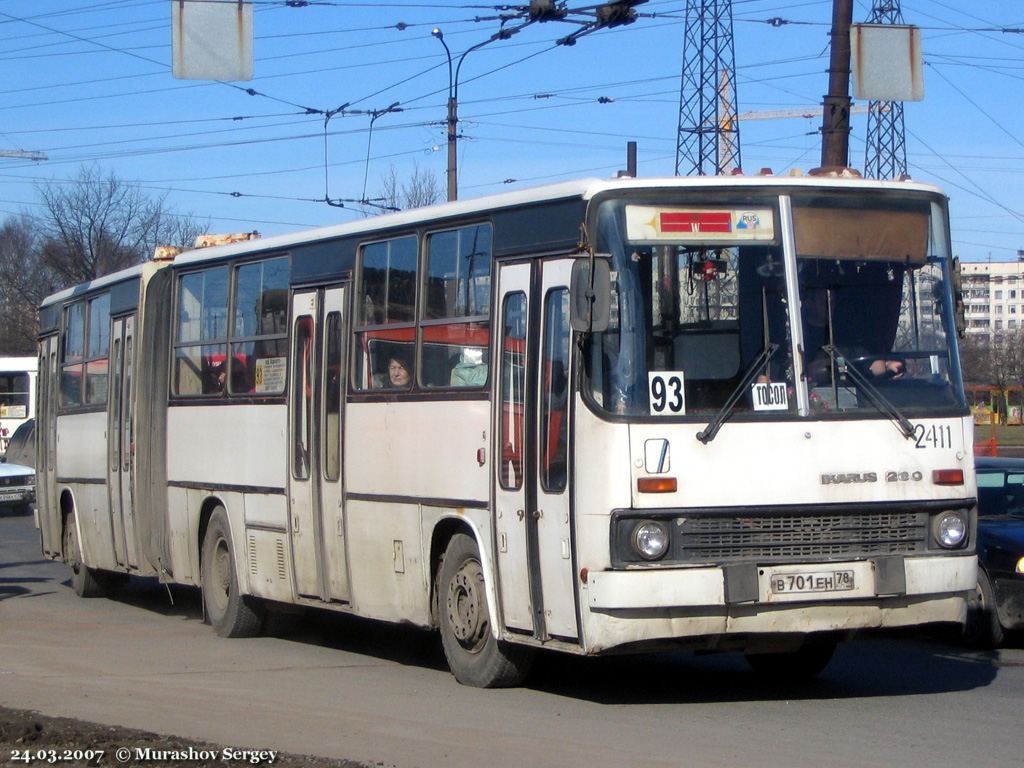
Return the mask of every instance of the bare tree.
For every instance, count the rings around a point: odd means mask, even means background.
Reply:
[[[104,176],[95,165],[81,168],[75,182],[70,185],[39,185],[38,190],[46,212],[36,220],[42,240],[40,251],[41,260],[66,284],[84,282],[142,262],[150,257],[156,244],[187,245],[202,228],[189,217],[177,217],[166,210],[164,197],[153,199],[111,174]]]
[[[959,345],[962,372],[965,382],[983,386],[990,385],[992,378],[991,365],[992,349],[987,335],[968,334],[960,340]]]
[[[36,309],[43,298],[55,289],[54,277],[38,257],[38,238],[32,219],[25,215],[7,219],[0,227],[0,335],[0,355],[33,355],[35,351],[37,324]]]
[[[32,216],[25,214],[7,219],[0,227],[0,329],[0,354],[30,354],[34,351],[37,328],[37,309],[43,298],[55,290],[99,277],[142,262],[150,258],[156,245],[190,245],[206,227],[189,215],[177,215],[167,209],[164,197],[151,198],[112,175],[104,176],[95,166],[82,168],[75,181],[67,185],[39,185],[38,192],[43,204],[43,214]]]
[[[387,174],[382,177],[381,197],[386,205],[395,209],[408,209],[422,207],[443,201],[443,197],[440,183],[437,176],[432,170],[423,168],[414,163],[412,175],[401,179],[394,165],[390,166]]]
[[[1024,335],[1019,331],[999,332],[991,339],[986,335],[969,335],[960,341],[960,356],[965,381],[969,384],[995,388],[996,394],[994,400],[995,410],[1005,417],[1009,411],[1011,390],[1024,385]]]

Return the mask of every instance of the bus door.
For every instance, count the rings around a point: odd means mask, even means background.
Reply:
[[[57,362],[58,337],[54,335],[41,340],[38,365],[38,394],[35,432],[36,438],[36,491],[43,552],[49,554],[60,554],[62,547],[62,524],[56,498],[55,465],[56,443],[57,395],[59,384]]]
[[[574,640],[578,635],[568,487],[567,437],[570,399],[570,333],[568,321],[568,287],[571,259],[543,263],[506,265],[500,266],[497,338],[498,369],[495,398],[495,525],[500,594],[505,625],[510,629],[530,632],[541,639],[552,637]]]
[[[115,559],[120,566],[138,567],[138,550],[136,541],[133,496],[134,435],[134,409],[133,372],[135,315],[113,318],[109,364],[108,423],[108,484]]]
[[[296,587],[299,595],[325,600],[348,601],[349,587],[345,549],[345,529],[341,467],[345,340],[344,306],[346,287],[296,291],[293,302],[291,345],[291,386],[289,394],[290,532]]]

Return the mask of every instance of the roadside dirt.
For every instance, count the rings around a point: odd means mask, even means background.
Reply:
[[[18,768],[25,765],[163,767],[218,768],[229,766],[273,765],[277,768],[378,768],[384,764],[370,765],[347,760],[328,759],[311,756],[278,753],[273,758],[263,750],[252,750],[254,754],[240,754],[238,748],[195,741],[138,730],[109,726],[72,719],[46,716],[32,711],[0,707],[0,766]]]

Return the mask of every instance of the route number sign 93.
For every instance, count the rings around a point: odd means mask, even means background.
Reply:
[[[685,414],[685,377],[682,371],[661,371],[657,372],[649,372],[649,411],[652,416],[673,416]]]

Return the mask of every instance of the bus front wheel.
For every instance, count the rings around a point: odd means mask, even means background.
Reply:
[[[964,636],[969,644],[982,649],[997,649],[1005,640],[1005,630],[999,619],[992,582],[986,572],[979,565],[975,595],[968,602],[967,616],[964,628]]]
[[[533,649],[500,642],[491,631],[484,576],[476,543],[470,536],[460,533],[453,536],[447,547],[441,567],[438,598],[439,620],[443,649],[451,671],[461,684],[485,688],[516,686],[525,678],[533,658]]]
[[[221,637],[251,637],[260,634],[264,615],[240,593],[235,566],[234,553],[226,511],[221,506],[214,510],[208,524],[203,541],[201,561],[201,577],[204,607],[207,619]]]

